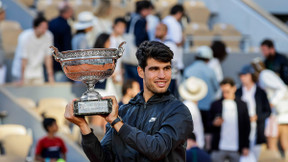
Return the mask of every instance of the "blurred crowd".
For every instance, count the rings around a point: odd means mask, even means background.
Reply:
[[[106,89],[108,80],[112,80],[114,85],[119,85],[122,89],[120,105],[128,103],[143,87],[143,83],[137,72],[138,63],[135,54],[138,46],[145,41],[158,41],[164,43],[173,51],[174,55],[172,62],[172,79],[169,89],[176,97],[182,100],[191,112],[194,124],[194,131],[188,139],[187,150],[187,161],[193,161],[197,153],[199,159],[208,159],[203,161],[224,161],[228,158],[230,162],[248,158],[258,160],[262,144],[267,144],[267,148],[277,154],[281,154],[288,161],[288,60],[285,55],[278,53],[275,48],[272,40],[265,40],[259,45],[264,56],[264,60],[257,58],[243,66],[239,71],[238,75],[241,82],[240,86],[236,85],[233,79],[224,77],[221,64],[228,55],[225,44],[220,41],[214,41],[211,46],[201,46],[197,48],[194,62],[185,68],[183,61],[183,52],[184,38],[181,20],[185,13],[183,5],[178,4],[172,7],[169,15],[162,19],[153,14],[153,4],[149,1],[136,1],[136,11],[124,17],[118,17],[112,22],[106,18],[110,11],[110,1],[101,1],[99,9],[94,13],[86,11],[79,13],[75,23],[71,26],[69,21],[73,15],[73,8],[67,3],[62,3],[59,7],[60,15],[48,22],[41,14],[33,20],[33,28],[25,30],[20,34],[17,47],[13,61],[12,70],[13,79],[18,85],[33,84],[42,84],[46,81],[51,82],[73,82],[63,73],[61,65],[53,59],[49,48],[52,44],[61,51],[96,48],[117,48],[123,41],[127,42],[123,57],[117,61],[117,65],[112,77],[96,84],[96,88]],[[95,133],[100,138],[104,136],[106,121],[99,117],[91,117],[90,121]],[[6,68],[3,63],[4,58],[0,47],[0,84],[4,82]],[[6,14],[4,8],[0,12],[0,19],[2,13]]]

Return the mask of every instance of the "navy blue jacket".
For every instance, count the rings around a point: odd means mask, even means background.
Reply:
[[[258,86],[257,85],[255,95],[256,109],[256,113],[258,118],[257,121],[257,125],[256,144],[261,144],[266,142],[266,138],[264,133],[265,127],[265,120],[270,116],[271,112],[271,110],[269,102],[265,91],[263,90]],[[240,87],[236,92],[236,96],[237,96],[240,98],[243,96],[242,87]]]
[[[266,68],[271,70],[278,74],[282,80],[283,80],[286,85],[288,85],[288,61],[287,57],[286,57],[282,54],[276,53],[274,57],[266,58],[264,62]]]
[[[149,38],[148,33],[146,29],[147,23],[146,19],[138,14],[132,14],[131,19],[131,20],[135,19],[138,19],[135,24],[134,30],[133,34],[134,32],[135,40],[135,44],[138,48],[139,47],[141,43],[147,40],[149,40]],[[131,21],[130,21],[128,25],[127,32],[131,32],[129,30],[131,23]]]
[[[119,114],[123,119],[124,123],[119,132],[112,128],[107,123],[107,131],[104,137],[100,143],[95,135],[91,133],[87,135],[82,135],[83,139],[82,143],[83,149],[90,161],[95,162],[110,162],[114,161],[121,162],[146,162],[150,161],[177,162],[185,162],[186,150],[184,145],[185,145],[188,134],[193,131],[192,117],[187,107],[168,92],[163,94],[159,94],[152,96],[146,103],[144,100],[142,91],[127,104],[120,107]]]
[[[186,162],[212,162],[212,160],[209,154],[202,150],[198,147],[192,147],[192,148],[186,151]]]

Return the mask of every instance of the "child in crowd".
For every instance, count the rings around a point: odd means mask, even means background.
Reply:
[[[53,118],[44,118],[43,122],[43,126],[47,133],[47,135],[39,140],[36,147],[36,151],[35,160],[43,162],[47,160],[50,161],[56,161],[60,159],[62,159],[66,160],[66,157],[67,149],[62,139],[58,137],[55,136],[58,130],[58,126],[55,119]]]

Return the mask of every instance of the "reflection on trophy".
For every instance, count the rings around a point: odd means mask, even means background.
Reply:
[[[112,110],[112,99],[107,99],[103,100],[101,95],[94,89],[95,84],[100,80],[107,78],[112,75],[116,66],[117,59],[121,57],[124,51],[122,46],[127,42],[122,42],[117,49],[113,48],[102,48],[86,49],[66,51],[59,52],[57,48],[53,46],[49,47],[53,50],[53,55],[56,61],[60,63],[64,72],[66,76],[72,80],[77,81],[81,81],[86,84],[88,88],[86,92],[83,93],[79,100],[74,102],[74,115],[108,115]]]

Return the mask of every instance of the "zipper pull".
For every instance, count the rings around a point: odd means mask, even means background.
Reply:
[[[146,101],[144,104],[144,109],[146,109],[147,105]]]

